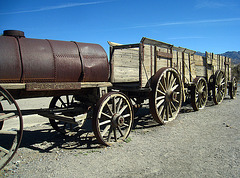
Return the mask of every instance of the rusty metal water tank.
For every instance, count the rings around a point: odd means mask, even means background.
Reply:
[[[107,55],[104,49],[100,45],[96,44],[63,41],[39,39],[24,38],[24,32],[12,30],[4,31],[3,36],[0,36],[0,83],[9,83],[18,82],[22,83],[33,82],[97,82],[103,82],[108,81],[109,75],[109,67]]]

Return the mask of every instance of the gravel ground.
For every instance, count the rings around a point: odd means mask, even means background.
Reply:
[[[24,135],[21,146],[13,159],[0,173],[0,177],[88,177],[192,177],[240,177],[240,104],[239,90],[235,100],[230,100],[228,95],[220,105],[213,105],[210,101],[204,110],[194,112],[190,109],[186,107],[183,108],[177,119],[163,126],[159,126],[156,122],[152,121],[147,108],[141,109],[137,114],[134,127],[127,142],[117,143],[110,147],[101,147],[95,141],[91,133],[83,133],[80,138],[74,137],[65,137],[53,131],[47,122],[42,122],[47,120],[36,115],[31,116],[38,120],[42,121],[35,124],[27,124],[24,129]],[[21,107],[30,100],[24,100]],[[49,99],[46,99],[48,104]]]

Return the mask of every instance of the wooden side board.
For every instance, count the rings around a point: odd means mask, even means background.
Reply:
[[[127,48],[119,49],[111,48],[111,57],[110,61],[111,69],[111,76],[110,80],[112,83],[131,82],[138,82],[139,80],[139,49],[137,48]]]

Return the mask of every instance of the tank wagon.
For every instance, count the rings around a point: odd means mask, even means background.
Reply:
[[[107,146],[114,142],[126,139],[131,131],[134,117],[134,108],[138,108],[148,101],[152,116],[158,123],[163,124],[176,118],[183,102],[190,101],[195,111],[204,108],[208,99],[212,99],[215,104],[220,104],[226,95],[227,89],[231,98],[236,97],[237,83],[236,79],[231,77],[231,59],[226,57],[206,52],[204,57],[195,55],[195,51],[154,40],[143,37],[140,43],[123,45],[110,42],[110,58],[109,62],[105,51],[100,45],[85,43],[35,39],[25,38],[24,33],[20,31],[8,30],[0,38],[0,160],[0,169],[4,167],[12,158],[20,144],[23,132],[23,125],[22,114],[15,99],[53,96],[48,109],[42,109],[34,111],[49,119],[51,125],[55,130],[64,134],[71,132],[78,132],[83,129],[86,121],[91,121],[94,134],[99,143]],[[14,128],[8,124],[16,123]]]

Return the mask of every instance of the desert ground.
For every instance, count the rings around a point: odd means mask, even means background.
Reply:
[[[105,147],[98,144],[93,136],[92,132],[83,132],[80,137],[70,136],[64,136],[53,130],[49,124],[48,119],[35,114],[23,116],[24,120],[24,130],[22,142],[16,154],[10,163],[0,171],[0,177],[79,177],[94,177],[98,178],[103,177],[240,177],[240,97],[238,91],[236,99],[232,100],[228,95],[220,105],[214,105],[210,101],[203,110],[195,112],[188,106],[183,106],[181,112],[175,120],[164,125],[160,125],[153,121],[147,106],[139,110],[135,115],[135,120],[133,128],[126,142],[115,143],[110,147]],[[21,109],[36,109],[48,107],[51,98],[36,98],[34,99],[25,99],[17,101]]]

